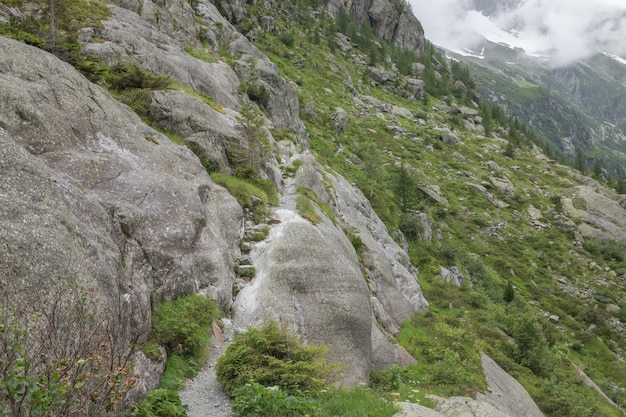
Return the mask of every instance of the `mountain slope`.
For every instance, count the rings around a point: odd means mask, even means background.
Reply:
[[[15,151],[3,157],[4,181],[2,225],[3,253],[11,262],[1,271],[27,276],[39,283],[61,275],[64,265],[39,230],[62,230],[67,251],[85,264],[76,269],[81,279],[98,283],[98,294],[113,303],[121,300],[140,315],[121,313],[141,343],[148,336],[131,327],[150,324],[150,309],[173,297],[202,290],[230,312],[237,331],[265,317],[285,319],[308,342],[331,344],[331,359],[346,363],[345,384],[372,383],[385,397],[436,405],[425,393],[454,398],[440,400],[439,411],[449,410],[456,395],[480,396],[487,388],[483,351],[522,383],[546,415],[620,415],[624,405],[626,373],[624,345],[626,212],[624,198],[546,157],[513,122],[492,120],[488,126],[467,73],[450,65],[427,44],[420,56],[387,45],[366,25],[359,29],[345,14],[331,20],[316,1],[274,2],[271,16],[264,7],[230,2],[219,7],[232,24],[210,2],[119,2],[102,24],[82,30],[83,48],[107,75],[98,81],[111,90],[112,96],[48,53],[1,38],[8,58],[1,65],[4,150]],[[40,174],[47,176],[54,204],[26,181]],[[578,370],[582,370],[617,406],[585,383]],[[125,89],[112,87],[136,78],[142,82]],[[112,97],[135,109],[143,121]],[[93,248],[94,241],[112,250]]]
[[[528,56],[524,52],[486,41],[482,55],[468,55],[450,54],[456,59],[471,65],[479,89],[485,99],[508,108],[511,114],[532,126],[543,137],[556,145],[570,162],[576,160],[577,152],[585,156],[584,170],[589,173],[597,160],[610,177],[619,178],[624,174],[623,169],[626,145],[625,139],[624,100],[626,89],[623,82],[626,71],[626,66],[609,57],[599,53],[584,61],[563,67],[554,68],[545,60]]]

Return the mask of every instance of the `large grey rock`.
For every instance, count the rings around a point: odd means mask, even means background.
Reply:
[[[287,81],[281,77],[275,65],[266,57],[261,58],[257,55],[246,53],[237,61],[235,68],[240,78],[249,85],[253,87],[258,96],[251,98],[261,105],[265,107],[270,115],[276,129],[288,129],[300,136],[304,136],[305,126],[299,118],[299,101],[296,94]]]
[[[415,269],[411,264],[406,253],[390,236],[384,224],[373,210],[367,198],[344,178],[327,172],[310,156],[303,156],[305,163],[298,172],[295,178],[296,184],[311,188],[337,215],[335,220],[343,229],[351,230],[361,238],[364,248],[361,254],[370,291],[377,299],[386,312],[385,316],[376,316],[388,333],[397,334],[393,329],[397,328],[401,322],[413,316],[416,312],[423,311],[428,305],[422,294],[417,278]]]
[[[230,171],[229,152],[234,148],[238,149],[244,147],[242,135],[237,118],[238,113],[231,110],[218,111],[197,98],[180,91],[169,90],[151,92],[151,102],[149,108],[149,118],[154,121],[159,128],[169,132],[173,132],[185,138],[186,144],[203,158],[209,161],[223,172]]]
[[[575,187],[567,198],[562,198],[563,209],[565,213],[569,218],[578,222],[578,230],[584,238],[587,238],[606,242],[612,240],[617,240],[626,244],[626,209],[620,205],[618,198],[599,185],[595,187],[584,185]]]
[[[479,401],[466,397],[450,397],[436,407],[436,410],[447,417],[514,417],[504,412],[499,410],[488,403]]]
[[[489,180],[492,186],[499,191],[509,196],[513,196],[516,190],[515,186],[508,178],[504,178],[500,177],[490,176]]]
[[[443,196],[441,189],[438,185],[434,184],[429,184],[425,185],[422,185],[418,187],[424,194],[432,199],[436,202],[447,207],[449,206],[449,202],[446,197]]]
[[[393,417],[522,417],[543,417],[543,414],[523,387],[492,360],[486,354],[482,353],[481,358],[488,386],[488,394],[478,393],[475,399],[467,397],[433,398],[437,404],[436,411],[415,404],[407,403],[398,403],[404,410]]]
[[[94,287],[99,297],[121,309],[120,316],[132,331],[143,331],[150,326],[151,305],[204,288],[226,309],[231,305],[234,257],[239,253],[238,243],[241,233],[242,209],[223,188],[213,184],[195,156],[144,124],[136,115],[97,86],[90,83],[70,66],[44,51],[0,37],[3,58],[0,64],[1,163],[0,204],[0,249],[3,259],[11,263],[12,273],[36,283],[71,276]]]
[[[220,106],[238,110],[240,105],[236,97],[240,88],[240,80],[232,69],[224,62],[218,60],[214,62],[205,62],[195,58],[184,52],[183,48],[187,42],[179,42],[137,14],[129,10],[111,6],[113,14],[108,20],[103,22],[105,28],[99,31],[98,35],[99,41],[86,44],[83,53],[101,56],[104,63],[111,64],[123,61],[129,61],[137,64],[146,70],[153,73],[170,75],[178,82],[212,97]],[[193,11],[189,11],[193,19]]]
[[[369,74],[370,76],[375,82],[380,83],[385,83],[391,80],[392,80],[394,74],[381,68],[377,67],[370,67],[369,70]]]
[[[444,415],[435,410],[417,404],[404,402],[400,402],[396,404],[403,409],[399,413],[395,413],[393,417],[445,417]]]
[[[354,19],[356,24],[360,26],[366,22],[372,25],[375,33],[389,43],[394,43],[400,47],[414,51],[419,54],[423,51],[424,41],[424,31],[421,24],[414,15],[409,7],[404,7],[400,10],[397,6],[398,2],[387,0],[353,0],[349,1],[339,0],[331,0],[326,3],[329,14],[336,20],[343,11],[351,15]]]
[[[279,209],[273,215],[281,222],[273,227],[268,238],[252,250],[251,255],[257,271],[256,277],[240,291],[233,306],[233,316],[236,326],[242,329],[267,317],[276,319],[281,318],[294,326],[307,342],[332,344],[331,359],[348,364],[343,383],[350,385],[368,382],[369,369],[382,369],[393,364],[408,365],[416,362],[405,349],[389,342],[390,335],[399,333],[399,324],[428,305],[422,294],[413,268],[406,254],[391,238],[364,196],[342,177],[329,174],[310,155],[300,154],[297,158],[304,162],[287,186]],[[293,192],[298,185],[312,189],[336,214],[333,222],[320,210],[316,211],[322,222],[314,226],[296,214]],[[350,230],[362,239],[364,248],[361,263],[344,230]],[[278,146],[284,156],[297,152],[293,144],[281,142]]]
[[[334,130],[339,133],[343,133],[347,127],[348,121],[348,114],[343,108],[337,107],[334,111],[331,117],[335,123],[334,124]]]
[[[476,399],[490,404],[499,410],[505,412],[512,417],[543,417],[543,413],[539,409],[530,396],[520,383],[503,370],[494,360],[484,353],[481,353],[482,364],[488,386],[488,394],[483,394],[479,393]]]
[[[493,205],[497,208],[501,209],[510,207],[510,204],[498,199],[483,186],[484,185],[472,183],[467,182],[466,185],[476,190],[480,193]]]
[[[231,23],[235,24],[240,22],[244,18],[245,14],[245,10],[246,0],[211,0],[212,3],[216,5],[221,14],[227,18]]]
[[[236,328],[242,329],[267,318],[286,322],[293,326],[305,343],[330,344],[329,358],[330,362],[340,362],[346,365],[342,382],[349,387],[368,382],[372,358],[371,343],[372,322],[370,302],[366,284],[361,275],[355,253],[346,237],[326,219],[316,226],[298,216],[294,212],[282,209],[274,214],[281,223],[270,231],[268,242],[264,242],[253,249],[251,254],[255,260],[256,274],[250,285],[240,291],[233,306],[233,318]]]

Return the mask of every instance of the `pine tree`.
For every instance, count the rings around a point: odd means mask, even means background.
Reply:
[[[237,118],[244,129],[245,149],[228,149],[233,163],[246,166],[248,168],[253,168],[257,162],[265,156],[269,144],[263,132],[264,121],[262,116],[259,111],[255,110],[253,106],[250,102],[246,102],[241,107],[240,114]]]
[[[506,303],[510,303],[515,299],[515,295],[514,288],[510,281],[508,281],[503,293],[503,299]]]

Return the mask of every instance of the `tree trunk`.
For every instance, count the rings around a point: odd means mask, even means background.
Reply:
[[[49,0],[49,23],[50,29],[48,43],[48,49],[52,52],[54,52],[56,47],[55,45],[56,39],[56,35],[55,12],[55,0]]]

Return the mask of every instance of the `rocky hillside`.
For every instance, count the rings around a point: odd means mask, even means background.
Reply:
[[[36,370],[81,356],[85,353],[110,359],[108,366],[129,382],[113,403],[121,408],[157,387],[164,355],[149,359],[137,347],[148,341],[156,309],[167,301],[192,293],[208,294],[229,315],[235,332],[269,319],[283,321],[307,343],[329,345],[329,360],[346,365],[338,383],[345,386],[373,385],[397,400],[424,403],[450,416],[460,408],[487,407],[496,415],[516,416],[536,403],[546,415],[620,415],[624,408],[626,369],[624,362],[626,202],[603,185],[547,158],[514,122],[485,120],[467,70],[447,63],[423,38],[423,30],[404,2],[386,0],[255,2],[121,0],[105,4],[79,1],[76,10],[59,0],[56,19],[63,38],[49,42],[49,9],[36,3],[0,0],[0,50],[0,171],[2,321],[17,334],[41,334],[58,338],[65,349],[54,350],[34,337],[23,339],[30,368],[13,361],[18,350],[0,350],[0,367],[40,381]],[[90,315],[81,327],[84,310],[66,309],[57,317],[54,300],[66,300],[72,287]],[[515,388],[517,405],[488,393],[504,385]],[[44,364],[37,353],[43,348],[57,356]],[[74,339],[93,340],[91,347],[75,348]],[[0,398],[14,405],[14,393],[7,391]],[[76,323],[55,328],[32,323]],[[532,400],[507,372],[524,385]]]

